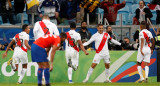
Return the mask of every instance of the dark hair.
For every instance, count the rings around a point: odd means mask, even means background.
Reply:
[[[140,4],[140,1],[142,1],[145,7],[146,5],[144,1],[144,0],[140,0],[139,2]]]
[[[141,25],[145,25],[146,26],[147,25],[146,21],[143,21],[139,24]]]
[[[129,41],[129,38],[127,37],[122,38],[124,39],[128,39]]]
[[[109,25],[105,28],[107,29],[112,26]]]
[[[67,36],[65,32],[61,32],[60,35],[60,37],[65,38],[67,38]]]
[[[83,22],[88,23],[86,21],[82,21],[81,24],[82,26],[82,23],[85,23]]]
[[[98,24],[97,27],[102,26],[104,25],[102,24]]]
[[[28,24],[24,24],[22,27],[22,31],[24,31],[29,25]]]
[[[75,22],[71,22],[70,24],[70,28],[76,28],[76,23]]]
[[[42,19],[49,19],[49,16],[48,15],[44,15],[43,14]]]

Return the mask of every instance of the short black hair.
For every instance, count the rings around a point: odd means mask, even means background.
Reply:
[[[85,23],[83,22],[88,23],[86,21],[82,21],[81,24],[82,26],[82,23]]]
[[[22,31],[24,31],[29,25],[28,24],[24,24],[22,27]]]
[[[139,24],[141,25],[145,25],[146,26],[147,25],[146,21],[143,21]]]
[[[129,38],[127,37],[122,38],[124,39],[128,39],[129,41]]]
[[[71,22],[70,24],[70,28],[76,28],[76,23],[75,22]]]
[[[61,32],[60,35],[60,37],[65,38],[67,38],[67,36],[65,32]]]
[[[109,25],[105,28],[107,29],[112,26]]]
[[[145,0],[140,0],[139,3],[142,1],[145,7],[146,5],[144,1]]]
[[[104,25],[102,24],[98,24],[97,27],[102,26]]]

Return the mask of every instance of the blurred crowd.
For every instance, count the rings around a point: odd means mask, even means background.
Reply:
[[[105,24],[104,23],[106,19],[110,25],[116,25],[117,15],[120,9],[122,9],[128,7],[127,4],[131,1],[133,2],[134,0],[87,0],[0,0],[0,24],[10,23],[11,24],[17,24],[21,23],[21,21],[25,22],[23,23],[33,24],[37,21],[40,21],[42,16],[47,14],[50,18],[53,23],[60,25],[67,25],[71,22],[73,21],[79,24],[83,21],[87,21],[88,20],[90,24],[98,24],[98,13],[102,13],[103,15],[103,20],[101,23]],[[141,0],[137,3],[139,4],[139,8],[137,5],[135,12],[134,11],[135,16],[131,16],[134,17],[132,19],[134,25],[139,25],[139,22],[149,19],[150,20],[153,16],[151,10],[156,10],[157,14],[156,20],[156,24],[159,24],[160,22],[160,16],[159,18],[160,10],[160,5],[159,7],[160,1],[158,0],[154,0],[151,2],[146,4],[145,0]],[[20,15],[22,14],[20,13],[24,13],[24,15]],[[23,16],[23,20],[22,21],[22,16]],[[131,17],[130,16],[126,16],[129,17]]]

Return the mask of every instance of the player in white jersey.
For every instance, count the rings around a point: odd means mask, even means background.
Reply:
[[[66,59],[68,66],[68,73],[69,83],[73,83],[72,80],[72,72],[73,68],[75,72],[78,68],[79,58],[79,50],[78,45],[79,43],[80,47],[85,54],[88,55],[88,54],[83,45],[81,41],[81,37],[80,34],[75,31],[76,27],[76,23],[74,22],[73,21],[70,25],[71,30],[68,32],[66,32],[67,36],[67,39],[65,40],[66,46],[65,53]]]
[[[149,69],[148,65],[150,62],[151,53],[152,55],[153,53],[155,42],[151,32],[144,28],[146,28],[146,22],[144,21],[142,21],[140,25],[141,30],[139,34],[139,45],[137,57],[137,67],[140,77],[140,82],[148,82],[148,79]],[[144,61],[145,71],[145,80],[142,73],[142,69],[141,65],[142,61]],[[150,43],[151,45],[153,47],[150,47]]]
[[[42,21],[40,21],[36,22],[34,27],[33,32],[35,40],[41,37],[42,37],[47,34],[54,34],[59,36],[59,32],[57,27],[54,23],[50,22],[50,20],[48,16],[46,15],[45,14],[42,18]]]
[[[98,32],[93,35],[90,40],[84,43],[83,45],[86,46],[93,42],[94,40],[95,42],[96,54],[95,54],[91,67],[89,69],[85,80],[82,81],[85,83],[86,83],[91,75],[93,71],[93,69],[97,66],[95,65],[99,64],[100,60],[103,59],[105,64],[106,77],[106,79],[107,77],[106,82],[111,82],[109,79],[109,75],[110,59],[108,47],[108,42],[109,40],[115,44],[117,45],[121,45],[122,44],[117,41],[111,38],[109,34],[102,31],[104,31],[104,28],[102,24],[98,24],[97,28]]]
[[[9,49],[13,43],[16,43],[16,48],[15,46],[13,57],[9,60],[7,64],[10,65],[11,65],[11,66],[13,70],[13,71],[17,71],[18,69],[18,64],[21,62],[23,68],[22,68],[20,76],[17,84],[21,84],[22,82],[22,80],[24,76],[27,69],[28,58],[27,55],[27,49],[31,49],[30,45],[28,44],[29,38],[30,27],[26,24],[22,26],[22,30],[24,30],[20,33],[16,34],[12,40],[9,44],[5,52],[2,57],[3,58],[5,58],[7,55],[7,53]]]
[[[51,22],[49,16],[47,15],[43,15],[42,20],[43,21],[40,21],[36,22],[35,26],[34,27],[33,32],[35,40],[46,35],[47,34],[54,34],[59,36],[59,32],[57,26],[53,23]],[[48,57],[48,60],[50,60],[50,57],[49,57],[51,54],[51,50],[53,49],[50,49]],[[45,79],[43,75],[43,78],[42,83],[45,84]]]

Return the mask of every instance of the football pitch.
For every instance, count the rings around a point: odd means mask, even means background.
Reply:
[[[67,83],[53,83],[50,85],[55,86],[160,86],[160,83],[155,82],[157,83],[131,83],[133,82],[129,83],[130,82],[126,83],[75,83],[71,84]],[[19,85],[15,84],[5,84],[7,83],[4,84],[0,83],[0,86],[36,86],[38,85],[34,83],[32,84],[17,84]]]

